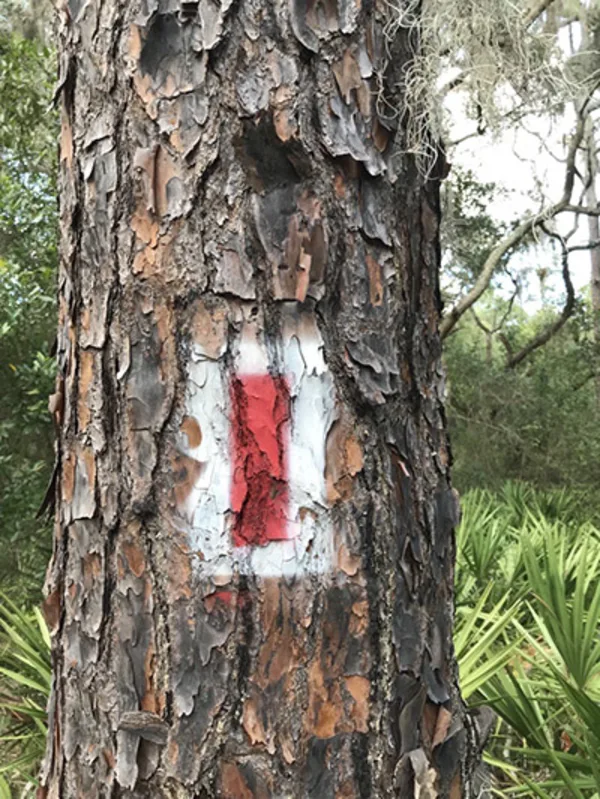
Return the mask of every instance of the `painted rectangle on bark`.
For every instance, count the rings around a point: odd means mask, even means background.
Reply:
[[[273,376],[267,374],[235,375],[230,384],[231,418],[231,502],[235,517],[232,533],[233,546],[263,546],[272,541],[286,540],[291,537],[288,525],[289,503],[288,469],[290,428],[290,398],[287,380],[284,376]]]
[[[193,348],[189,362],[185,430],[190,430],[193,419],[202,435],[185,436],[181,453],[198,464],[197,475],[178,510],[185,523],[193,550],[198,553],[198,568],[204,575],[224,577],[236,573],[266,577],[329,572],[333,562],[333,525],[325,487],[325,456],[327,436],[336,414],[333,381],[324,361],[320,336],[313,326],[303,326],[293,317],[273,346],[253,337],[242,335],[234,352],[233,369],[218,352],[206,353],[200,345]]]

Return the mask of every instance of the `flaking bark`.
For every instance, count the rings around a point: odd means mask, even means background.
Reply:
[[[385,2],[256,0],[68,0],[60,8],[61,92],[61,241],[58,381],[64,401],[58,442],[60,465],[54,555],[48,576],[48,608],[53,638],[54,684],[41,797],[217,797],[224,799],[468,796],[477,731],[460,703],[452,651],[453,530],[459,507],[449,483],[438,328],[438,183],[422,179],[402,150],[403,126],[384,110],[401,107],[400,78],[409,43],[384,41]],[[221,458],[228,408],[265,400],[237,375],[253,346],[265,358],[264,375],[273,374],[272,438],[264,430],[232,435],[248,466],[223,513],[214,510],[229,499],[205,452]],[[296,528],[314,536],[279,568],[245,531],[256,515],[256,497],[264,490],[266,508],[294,507]],[[279,489],[286,475],[281,443],[286,437],[315,472],[298,474],[300,489]],[[227,547],[232,528],[254,550],[235,563]],[[300,406],[311,423],[299,429]]]

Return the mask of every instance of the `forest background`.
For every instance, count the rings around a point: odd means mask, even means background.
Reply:
[[[442,324],[447,385],[446,406],[454,459],[453,480],[463,499],[463,519],[458,536],[456,645],[464,697],[472,705],[492,706],[486,768],[481,773],[482,790],[508,796],[600,797],[600,344],[600,263],[597,198],[596,89],[600,66],[596,53],[600,14],[595,2],[504,3],[500,0],[463,3],[462,16],[470,20],[470,52],[455,27],[454,62],[445,62],[438,83],[453,117],[444,132],[450,171],[443,187],[444,221],[442,290],[446,311]],[[50,2],[0,1],[0,797],[33,796],[45,729],[45,700],[50,680],[48,636],[40,610],[45,567],[52,551],[52,526],[46,508],[54,461],[54,431],[47,398],[53,393],[57,240],[56,149],[59,122],[52,103],[56,71]],[[485,159],[503,158],[521,182],[483,179]],[[438,69],[449,44],[436,35],[425,70]],[[425,102],[421,119],[434,128],[438,123]],[[416,141],[416,156],[427,170],[427,156]],[[419,104],[419,74],[415,72],[413,100]],[[563,208],[556,210],[571,179],[571,192]],[[431,21],[448,33],[448,19]],[[486,31],[477,27],[487,14]]]

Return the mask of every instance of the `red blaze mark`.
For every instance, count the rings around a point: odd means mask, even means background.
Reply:
[[[243,608],[251,604],[252,598],[249,592],[245,590],[236,592],[229,590],[220,590],[208,595],[204,599],[204,603],[206,610],[210,613],[214,610],[216,602],[220,602],[224,605],[229,606],[237,605],[238,608]]]
[[[233,544],[238,547],[247,545],[260,546],[270,542],[289,538],[287,520],[289,498],[288,477],[288,454],[290,399],[288,384],[284,377],[261,374],[237,376],[233,378],[230,388],[232,410],[231,429],[232,470],[231,493],[232,508],[236,515],[233,531]]]

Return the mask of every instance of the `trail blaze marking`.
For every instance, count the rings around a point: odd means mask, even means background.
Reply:
[[[235,352],[233,376],[223,359],[224,352],[206,351],[199,344],[193,349],[188,366],[187,416],[195,421],[200,432],[188,421],[181,453],[201,465],[192,485],[178,505],[193,550],[198,553],[198,569],[207,577],[224,579],[237,572],[265,577],[327,572],[333,565],[333,527],[325,487],[325,456],[327,435],[335,416],[333,381],[324,361],[321,340],[315,324],[293,318],[284,328],[281,340],[270,349],[255,337],[242,337]]]
[[[230,389],[231,405],[232,473],[231,496],[232,509],[236,515],[232,533],[234,546],[239,547],[247,545],[262,546],[271,541],[285,540],[290,537],[288,528],[289,502],[288,469],[290,426],[290,395],[286,378],[264,374],[234,376]]]

